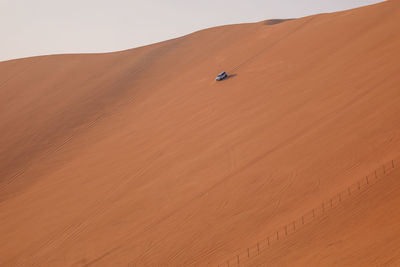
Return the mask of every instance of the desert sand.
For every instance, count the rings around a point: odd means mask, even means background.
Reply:
[[[343,12],[317,15],[293,20],[277,20],[210,28],[179,38],[148,46],[114,53],[45,56],[0,62],[0,266],[218,266],[309,211],[376,170],[381,170],[400,156],[400,1],[389,1]],[[243,264],[251,266],[353,266],[400,265],[400,232],[399,219],[400,160],[397,165],[379,178],[377,182],[356,195],[347,199],[295,232],[289,234]],[[221,82],[215,82],[215,75],[226,70],[231,77]]]

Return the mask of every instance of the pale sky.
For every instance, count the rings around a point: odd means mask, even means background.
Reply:
[[[0,0],[0,61],[17,58],[49,54],[70,53],[91,53],[115,51],[137,47],[181,36],[202,29],[220,25],[249,22],[254,22],[276,18],[293,18],[320,13],[337,11],[375,3],[383,0],[223,0],[216,1],[206,0]]]

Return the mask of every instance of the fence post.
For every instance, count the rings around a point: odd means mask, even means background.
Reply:
[[[394,160],[392,160],[392,168],[394,168]]]
[[[302,223],[304,226],[304,216],[302,216]]]
[[[258,254],[260,254],[259,242],[258,244],[257,242],[257,246]]]
[[[250,256],[250,248],[247,248],[248,256],[249,258]]]
[[[368,176],[366,176],[366,183],[369,184]]]
[[[239,267],[240,263],[239,255],[237,255],[237,260],[238,265]]]
[[[277,233],[277,240],[279,240],[279,231],[277,231],[276,235]]]

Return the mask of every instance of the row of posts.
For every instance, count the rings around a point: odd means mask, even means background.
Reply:
[[[257,248],[257,255],[261,254],[260,253],[260,243],[258,242],[256,246]],[[240,257],[239,253],[236,257],[237,264],[239,265],[240,263]],[[268,248],[270,245],[270,237],[267,237],[266,241]],[[293,224],[293,231],[296,231],[296,221],[293,221],[292,226]],[[358,180],[357,185],[358,190],[362,189],[361,188],[361,182],[359,181]],[[338,193],[339,202],[343,201],[342,200],[342,193]],[[322,213],[326,212],[325,211],[325,202],[323,202],[322,205]],[[285,236],[289,235],[288,234],[288,225],[286,225],[285,228]],[[312,218],[314,219],[316,215],[315,213],[315,209],[312,209]],[[250,248],[247,248],[247,258],[250,258]],[[306,224],[305,223],[304,214],[301,218],[302,225]],[[367,176],[365,177],[366,183],[368,186],[369,184],[369,177]],[[347,191],[349,196],[353,195],[352,194],[349,186]],[[276,240],[279,240],[279,231],[276,231]],[[330,202],[330,207],[333,208],[333,200],[331,197]],[[383,173],[386,174],[386,168],[384,164],[383,169]],[[374,173],[376,179],[377,178],[378,178],[376,169]],[[394,160],[391,161],[392,164],[392,168],[394,168]],[[230,266],[230,262],[228,259],[227,263],[228,267]],[[220,267],[219,264],[218,267]]]

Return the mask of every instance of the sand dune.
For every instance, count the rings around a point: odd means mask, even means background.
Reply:
[[[265,22],[217,27],[153,45],[115,53],[47,56],[0,62],[0,237],[0,266],[217,266],[240,251],[253,245],[276,229],[307,212],[344,188],[400,155],[400,21],[398,0],[347,11],[273,23]],[[399,171],[395,170],[384,180],[320,219],[249,261],[250,266],[268,264],[279,266],[309,265],[399,265],[399,231],[396,212]],[[232,76],[224,82],[214,82],[216,74],[225,70]]]
[[[237,251],[234,256],[222,261],[218,266],[286,266],[290,265],[301,266],[353,266],[398,265],[400,261],[400,251],[397,244],[396,233],[399,231],[397,209],[399,199],[398,195],[400,158],[387,163],[365,176],[354,182],[315,206],[307,212],[272,231],[257,242],[247,248]]]

